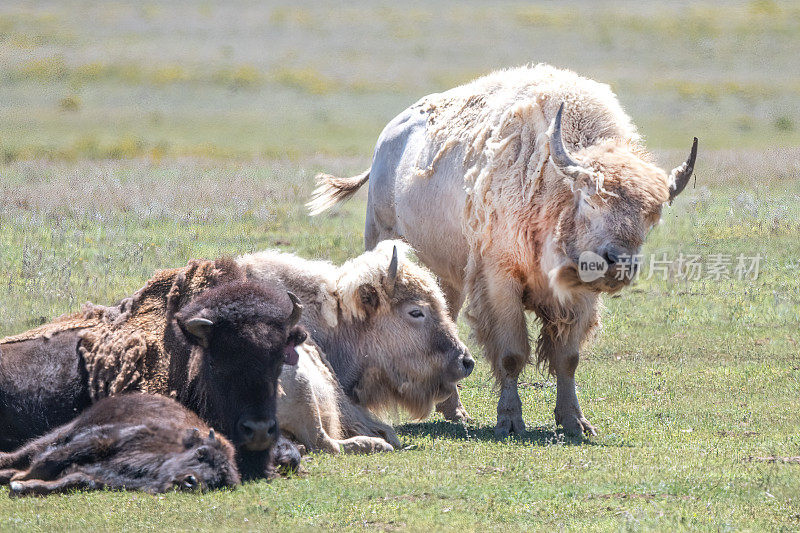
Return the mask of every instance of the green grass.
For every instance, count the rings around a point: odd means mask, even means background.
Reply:
[[[686,148],[696,134],[707,148],[800,144],[800,111],[796,103],[800,80],[797,64],[800,9],[792,1],[634,3],[577,1],[536,6],[526,2],[370,2],[344,8],[337,2],[152,2],[44,3],[25,0],[0,4],[0,158],[7,160],[35,158],[112,158],[149,155],[300,157],[319,154],[368,154],[385,122],[425,94],[445,90],[497,68],[542,61],[569,68],[612,85],[652,146]]]
[[[420,423],[398,414],[395,421],[407,451],[366,457],[314,455],[306,462],[307,476],[249,484],[232,492],[198,495],[170,494],[156,497],[130,493],[78,494],[20,501],[0,499],[0,528],[12,530],[91,529],[391,529],[410,530],[542,529],[607,530],[611,529],[794,530],[800,526],[800,465],[748,461],[752,457],[800,455],[800,326],[800,240],[800,190],[796,150],[760,152],[703,152],[697,189],[688,189],[649,237],[647,253],[763,255],[757,281],[687,281],[644,277],[618,297],[606,299],[603,332],[587,350],[578,371],[580,402],[601,434],[585,441],[567,440],[554,426],[555,383],[532,368],[525,373],[521,389],[528,433],[501,443],[493,438],[496,399],[486,362],[479,358],[477,370],[462,386],[463,401],[475,420],[465,428],[447,423],[436,415]],[[364,195],[328,216],[310,220],[303,211],[315,171],[356,172],[364,162],[339,158],[317,158],[298,162],[182,160],[59,163],[19,162],[1,167],[0,246],[0,334],[13,333],[79,306],[82,301],[111,302],[139,287],[154,269],[182,264],[189,259],[275,247],[340,261],[361,252]],[[658,158],[679,161],[680,152],[664,152]]]
[[[444,90],[497,68],[544,60],[611,84],[665,169],[684,161],[692,135],[701,139],[696,189],[691,185],[648,238],[647,254],[762,255],[758,280],[684,281],[673,268],[665,279],[643,277],[618,297],[605,299],[604,328],[584,354],[577,376],[582,407],[601,434],[584,441],[566,439],[554,426],[555,383],[531,367],[520,385],[528,433],[501,443],[492,437],[497,396],[479,348],[468,340],[480,363],[463,385],[461,397],[475,421],[463,428],[435,416],[417,423],[398,413],[394,421],[408,450],[369,457],[310,456],[306,475],[206,495],[93,493],[14,501],[0,497],[0,530],[314,530],[800,530],[800,465],[749,459],[800,455],[800,158],[800,71],[797,67],[800,11],[794,1],[596,2],[374,2],[344,6],[338,2],[36,2],[25,0],[0,3],[0,335],[20,332],[90,301],[109,304],[137,289],[156,269],[184,264],[191,258],[238,254],[273,247],[340,262],[362,251],[365,194],[325,217],[310,219],[303,208],[317,170],[346,175],[366,169],[377,134],[390,118],[425,94]]]

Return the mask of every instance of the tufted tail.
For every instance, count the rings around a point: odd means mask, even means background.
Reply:
[[[330,208],[335,204],[347,199],[369,180],[370,168],[364,172],[358,175],[347,178],[340,178],[327,174],[321,173],[316,176],[317,188],[313,191],[311,199],[306,205],[309,210],[309,214],[313,216],[317,215]]]

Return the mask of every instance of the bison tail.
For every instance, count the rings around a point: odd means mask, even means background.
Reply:
[[[311,199],[306,205],[311,216],[315,216],[330,208],[335,204],[347,199],[369,180],[370,168],[364,172],[358,175],[347,178],[340,178],[327,174],[321,173],[316,176],[316,180],[317,188],[313,191]]]

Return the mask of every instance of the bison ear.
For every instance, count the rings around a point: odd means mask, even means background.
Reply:
[[[288,342],[294,345],[294,346],[298,346],[305,342],[308,337],[308,332],[300,327],[295,327],[290,333],[288,337]]]
[[[192,428],[187,430],[185,435],[183,439],[183,444],[186,449],[192,448],[198,445],[202,442],[201,434],[198,428]]]
[[[379,308],[380,300],[377,290],[372,285],[364,284],[358,287],[358,292],[361,304],[368,313],[374,313]]]
[[[195,450],[195,454],[198,460],[204,462],[208,460],[211,455],[210,449],[205,445],[199,447]]]
[[[211,332],[214,323],[207,318],[199,316],[194,316],[184,321],[183,324],[184,329],[197,339],[202,346],[207,347]]]

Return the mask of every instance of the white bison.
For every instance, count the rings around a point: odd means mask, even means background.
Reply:
[[[399,241],[384,241],[371,250],[338,267],[326,261],[310,261],[292,254],[266,251],[238,258],[237,262],[249,279],[281,283],[301,300],[303,309],[300,321],[314,340],[300,346],[297,366],[284,366],[278,393],[278,421],[283,432],[309,449],[333,452],[368,452],[390,450],[400,444],[391,427],[379,421],[369,410],[394,410],[401,406],[418,419],[427,416],[434,404],[447,398],[459,380],[469,375],[474,366],[474,360],[458,337],[455,324],[448,315],[445,300],[432,273],[407,259],[408,245]]]
[[[302,445],[306,451],[322,451],[335,454],[342,453],[367,453],[393,451],[400,443],[392,427],[379,420],[369,411],[346,396],[325,357],[312,340],[297,347],[298,361],[296,365],[285,365],[279,382],[277,412],[283,434],[293,441]]]
[[[595,432],[582,413],[576,394],[574,378],[580,347],[599,323],[599,295],[618,290],[631,280],[629,258],[638,253],[649,229],[660,220],[662,206],[680,194],[691,176],[696,155],[696,139],[688,160],[669,174],[654,165],[635,128],[608,86],[543,64],[495,72],[463,86],[425,97],[390,121],[378,139],[371,168],[360,175],[344,179],[322,174],[310,207],[313,215],[346,198],[369,180],[365,241],[367,250],[383,239],[401,237],[415,248],[420,259],[439,277],[453,318],[466,298],[468,319],[491,364],[500,389],[496,435],[524,431],[517,379],[530,357],[525,311],[533,311],[541,322],[536,359],[557,377],[556,420],[570,433]],[[578,265],[582,251],[597,254],[610,266],[604,276],[589,282],[581,279]],[[456,394],[438,407],[450,419],[466,415]]]

